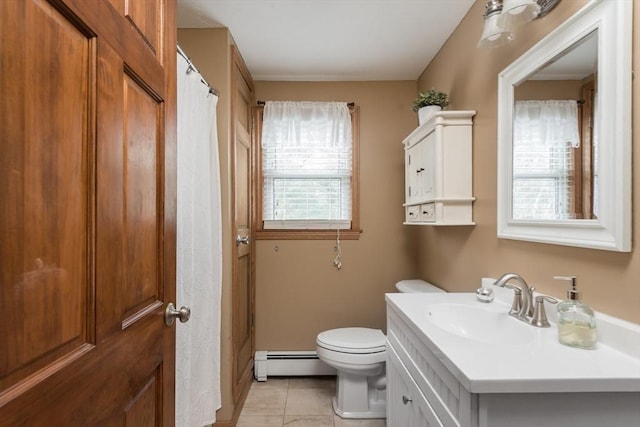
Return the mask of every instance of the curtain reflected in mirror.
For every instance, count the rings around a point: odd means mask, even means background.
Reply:
[[[515,87],[513,122],[512,218],[518,220],[564,220],[597,218],[597,182],[598,178],[597,155],[598,147],[594,135],[596,97],[597,63],[597,32],[593,32],[572,48]]]

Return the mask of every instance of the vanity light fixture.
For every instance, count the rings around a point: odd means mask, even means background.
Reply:
[[[498,18],[498,25],[504,28],[511,29],[526,23],[536,18],[540,11],[540,7],[535,0],[503,0],[503,7],[502,12]]]
[[[514,39],[513,29],[545,15],[561,0],[490,0],[486,2],[484,18],[484,27],[482,36],[478,44],[478,48],[490,48],[502,46]]]
[[[486,4],[484,18],[484,28],[481,38],[478,43],[478,48],[490,48],[499,47],[504,45],[513,39],[513,33],[498,25],[498,20],[502,13],[503,7],[503,0],[489,0]]]

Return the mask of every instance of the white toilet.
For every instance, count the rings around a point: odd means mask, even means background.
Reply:
[[[348,327],[325,331],[318,334],[316,341],[318,358],[337,370],[337,376],[336,395],[333,400],[334,413],[343,418],[386,418],[386,378],[385,373],[386,351],[386,338],[383,332],[378,329],[355,327]],[[398,292],[422,292],[426,293],[445,292],[441,289],[423,280],[403,280],[395,284]]]

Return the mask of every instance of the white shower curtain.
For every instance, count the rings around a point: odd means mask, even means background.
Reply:
[[[177,306],[191,306],[191,319],[185,324],[177,323],[176,335],[176,427],[200,427],[214,423],[216,410],[220,408],[220,315],[221,273],[222,265],[220,187],[216,109],[218,97],[209,93],[208,87],[202,83],[200,73],[192,71],[187,74],[188,62],[178,54],[177,164]]]

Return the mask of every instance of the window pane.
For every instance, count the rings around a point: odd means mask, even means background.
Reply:
[[[513,193],[512,218],[517,219],[557,220],[574,218],[576,214],[575,203],[575,186],[574,155],[580,144],[579,137],[576,101],[548,100],[546,101],[517,101],[514,125],[513,160]]]
[[[548,220],[569,219],[573,216],[567,206],[570,198],[566,193],[567,185],[566,180],[557,178],[524,178],[514,179],[513,186],[513,218],[523,220]]]
[[[267,220],[331,220],[335,219],[346,220],[350,218],[349,202],[351,197],[349,189],[349,179],[334,178],[330,179],[304,178],[277,178],[265,181],[264,207],[263,218]]]

